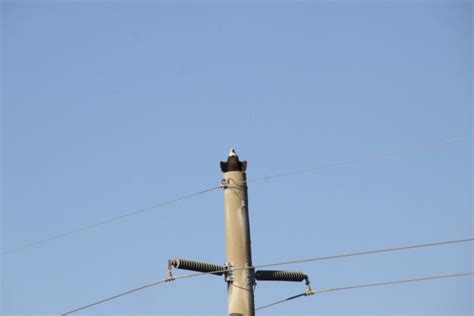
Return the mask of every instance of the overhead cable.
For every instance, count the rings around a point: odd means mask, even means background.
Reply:
[[[184,200],[215,190],[221,187],[220,185],[212,187],[176,198],[146,207],[130,211],[98,222],[91,224],[79,227],[42,239],[37,240],[2,252],[1,254],[4,255],[9,254],[29,248],[57,239],[59,239],[70,235],[88,230],[126,218],[135,215],[154,209],[156,209]]]
[[[170,280],[167,279],[163,279],[161,280],[155,281],[145,285],[129,290],[101,300],[95,302],[75,309],[62,313],[61,316],[67,315],[86,309],[106,302],[132,293],[143,289],[161,284],[166,282]]]
[[[428,247],[459,243],[474,241],[474,238],[467,238],[467,239],[444,241],[432,243],[419,244],[401,247],[372,250],[360,252],[354,252],[337,255],[328,256],[282,262],[265,264],[242,268],[233,268],[232,271],[251,269],[274,266],[301,263],[314,261],[327,260],[346,257],[366,255],[385,252],[389,252]],[[67,312],[66,312],[61,315],[66,315],[109,301],[140,290],[170,281],[208,275],[213,275],[228,272],[231,270],[227,268],[228,269],[221,269],[213,271],[192,273],[193,274],[182,275],[156,281],[150,283],[112,296]]]
[[[380,153],[368,155],[353,159],[333,161],[312,167],[296,170],[273,174],[274,175],[263,176],[247,180],[247,182],[266,181],[276,178],[296,175],[311,172],[336,166],[356,163],[369,160],[375,160],[382,159],[387,157],[396,156],[409,153],[424,151],[430,150],[435,148],[454,144],[473,139],[473,136],[466,136],[464,137],[457,138],[426,144],[418,145]]]
[[[455,240],[443,241],[431,243],[418,244],[406,246],[390,248],[384,248],[365,251],[359,252],[351,252],[343,254],[327,256],[311,258],[303,259],[281,262],[266,264],[255,266],[255,268],[261,268],[266,267],[286,265],[300,263],[319,261],[339,258],[359,256],[380,253],[389,252],[393,252],[412,249],[430,247],[459,243],[470,242],[474,241],[474,238],[467,238],[465,239]]]
[[[188,274],[186,275],[174,276],[171,278],[166,278],[151,282],[142,286],[137,287],[97,301],[62,313],[61,316],[69,315],[76,312],[98,305],[112,300],[147,288],[158,285],[163,284],[167,282],[183,279],[190,278],[198,276],[215,274],[216,273],[229,271],[227,270],[218,270],[220,271],[203,272]]]
[[[312,172],[322,169],[346,164],[350,164],[367,160],[376,160],[391,156],[401,155],[401,154],[420,151],[432,149],[437,147],[449,145],[472,139],[472,136],[464,136],[466,137],[457,138],[434,143],[426,144],[404,148],[393,151],[370,155],[348,160],[335,161],[323,164],[318,166],[297,170],[273,174],[273,175],[258,177],[246,181],[248,182],[253,182],[288,176]],[[30,248],[50,241],[58,239],[77,233],[89,230],[118,220],[145,212],[152,209],[156,209],[183,200],[188,199],[201,194],[221,188],[221,184],[207,189],[166,201],[147,207],[138,209],[122,214],[91,224],[80,227],[41,239],[1,252],[2,255],[6,255]]]
[[[439,275],[406,279],[373,283],[361,284],[332,288],[318,290],[310,292],[306,292],[296,295],[256,308],[255,310],[260,310],[293,300],[302,297],[309,296],[315,294],[320,294],[330,292],[363,288],[374,287],[406,283],[424,281],[439,279],[468,276],[474,275],[474,272],[467,272],[463,273],[459,273]]]

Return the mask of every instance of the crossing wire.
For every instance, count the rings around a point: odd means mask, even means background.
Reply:
[[[404,154],[430,150],[439,147],[443,146],[450,145],[473,139],[474,137],[470,136],[465,136],[463,137],[446,140],[433,143],[423,144],[391,151],[369,155],[364,156],[357,158],[345,160],[341,160],[329,162],[318,166],[302,169],[279,173],[267,176],[263,176],[247,180],[247,182],[266,181],[276,178],[291,176],[301,174],[312,172],[332,167],[337,166],[356,163],[364,161],[381,159],[393,156],[396,156]]]
[[[126,213],[109,218],[95,223],[80,227],[58,234],[42,239],[37,240],[2,252],[2,255],[10,254],[16,252],[23,250],[42,244],[46,243],[53,240],[62,238],[70,235],[88,230],[116,221],[151,210],[163,207],[184,200],[215,190],[221,187],[220,185],[186,195],[143,208],[138,209],[130,211]]]
[[[98,301],[72,310],[66,312],[60,315],[63,315],[61,316],[67,315],[86,309],[106,302],[115,299],[132,293],[143,289],[161,284],[170,281],[167,279],[163,279],[161,280],[155,281],[150,283],[118,294]]]
[[[314,291],[306,292],[296,295],[256,308],[255,310],[260,310],[264,309],[280,304],[299,298],[316,294],[338,291],[355,289],[362,288],[374,287],[398,284],[431,280],[458,277],[474,275],[474,272],[466,272],[464,273],[459,273],[439,275],[406,279],[373,283],[362,284],[340,287],[324,289]]]
[[[343,254],[305,259],[274,263],[265,264],[242,268],[233,268],[233,271],[262,268],[266,267],[286,265],[316,261],[334,259],[348,257],[366,255],[387,252],[392,252],[427,247],[431,247],[452,244],[468,242],[474,241],[474,238],[467,238],[465,239],[453,240],[430,243],[412,245],[400,247],[380,249],[358,252],[352,252]],[[176,276],[152,282],[148,284],[129,290],[81,307],[69,311],[62,314],[63,315],[68,315],[81,310],[98,305],[105,302],[109,301],[140,290],[157,285],[162,284],[168,281],[191,278],[199,276],[210,275],[217,273],[222,273],[229,272],[229,269],[223,269],[209,272],[200,272],[184,275]],[[300,297],[301,295],[296,296]]]
[[[331,162],[314,167],[281,173],[277,173],[269,176],[258,177],[246,181],[253,182],[260,181],[306,173],[341,165],[350,164],[370,160],[375,160],[397,155],[433,149],[439,147],[454,144],[473,139],[472,135],[463,137],[426,144],[409,147],[393,151],[370,155],[348,160],[344,160]],[[80,227],[41,239],[1,252],[2,255],[10,254],[58,239],[66,237],[70,235],[85,231],[138,214],[143,213],[150,210],[155,209],[203,194],[218,189],[222,185],[218,185],[207,189],[166,201],[147,207],[138,209],[91,224]]]
[[[117,298],[139,291],[143,289],[173,281],[183,279],[206,275],[210,275],[219,271],[214,271],[210,272],[201,272],[184,275],[176,276],[171,277],[173,278],[166,278],[151,282],[142,286],[137,287],[115,295],[108,297],[87,305],[62,313],[61,316],[69,315],[76,312],[98,305]],[[225,269],[220,271],[224,272],[226,272],[229,270]]]
[[[390,252],[429,247],[445,245],[459,243],[470,242],[474,241],[474,238],[465,238],[467,239],[454,240],[437,242],[398,247],[391,248],[377,249],[367,251],[357,252],[353,252],[342,254],[329,256],[310,258],[290,261],[274,263],[259,265],[254,268],[260,268],[286,265],[300,263],[319,261],[340,258],[367,255],[379,253]]]

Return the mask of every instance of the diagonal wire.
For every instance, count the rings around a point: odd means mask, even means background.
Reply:
[[[195,273],[177,276],[167,277],[166,279],[162,279],[155,281],[149,283],[123,292],[117,294],[86,305],[80,307],[75,309],[70,310],[61,314],[61,316],[69,315],[76,312],[98,305],[112,300],[144,289],[176,280],[190,278],[198,276],[210,275],[216,272],[198,272]],[[227,269],[222,271],[228,271]]]
[[[440,242],[420,244],[394,248],[381,249],[359,252],[353,252],[344,254],[306,259],[259,265],[241,268],[233,268],[232,270],[234,271],[282,265],[301,263],[313,261],[327,260],[346,257],[366,255],[385,252],[391,252],[425,247],[429,247],[452,244],[474,241],[474,238],[467,238],[467,239],[444,241]],[[231,271],[228,269],[224,269],[208,272],[199,272],[185,275],[175,276],[153,282],[121,293],[98,301],[64,313],[61,315],[67,315],[91,307],[95,306],[100,304],[120,297],[140,290],[170,281],[208,275],[213,275],[216,273],[227,272]],[[303,295],[297,295],[297,297],[292,297],[291,299],[293,299]],[[281,302],[288,300],[286,299]]]
[[[161,284],[170,281],[167,279],[163,279],[161,280],[155,281],[145,285],[126,291],[104,299],[102,299],[93,303],[71,310],[61,314],[61,316],[67,315],[86,309],[106,302],[115,299],[132,293],[143,289]]]
[[[305,292],[297,295],[292,296],[282,300],[276,301],[272,303],[256,308],[256,310],[261,310],[267,308],[296,299],[301,297],[330,292],[338,291],[355,289],[373,287],[383,286],[390,285],[423,281],[439,279],[468,276],[474,275],[474,272],[467,272],[463,273],[458,273],[439,275],[406,279],[391,281],[372,283],[353,285],[319,290],[309,292]]]
[[[427,144],[410,147],[389,152],[365,156],[354,159],[337,161],[331,162],[314,167],[270,175],[247,180],[247,182],[252,182],[300,174],[340,165],[349,164],[369,160],[381,159],[385,157],[393,156],[413,152],[427,150],[442,146],[449,145],[472,139],[472,136],[466,136],[464,137],[458,138]],[[1,252],[1,255],[6,255],[30,248],[53,240],[58,239],[77,233],[81,232],[119,220],[128,217],[142,213],[152,209],[158,208],[208,192],[219,188],[222,186],[220,185],[187,195],[186,195],[144,208],[138,209],[95,223],[80,227],[42,239],[41,239]]]
[[[289,301],[302,297],[310,295],[309,293],[305,292],[303,293],[286,298],[281,300],[270,303],[266,305],[261,306],[255,309],[256,311],[259,310],[267,308]]]
[[[406,283],[413,282],[430,280],[457,277],[474,275],[474,272],[466,272],[464,273],[459,273],[440,275],[421,277],[392,281],[379,282],[375,283],[361,284],[341,287],[325,289],[315,291],[315,294],[325,293],[329,292],[354,289],[360,288],[364,288],[382,286],[396,284]]]
[[[456,138],[437,142],[433,143],[425,144],[402,148],[397,150],[390,151],[376,154],[368,155],[353,159],[333,161],[313,167],[285,172],[275,174],[268,176],[263,176],[247,180],[247,182],[266,181],[276,178],[289,176],[301,174],[311,172],[336,166],[356,163],[369,160],[375,160],[382,159],[387,157],[396,156],[404,154],[430,150],[435,148],[454,144],[473,139],[474,137],[470,136],[463,136],[465,137]]]
[[[326,256],[311,258],[296,260],[274,263],[259,265],[253,268],[259,268],[277,266],[293,264],[326,260],[339,258],[359,256],[379,253],[390,252],[429,247],[445,245],[459,243],[470,242],[474,241],[474,238],[467,238],[465,239],[453,240],[430,243],[418,244],[406,246],[390,248],[386,248],[357,252],[352,252],[330,256]]]
[[[186,195],[146,207],[134,210],[91,224],[80,227],[42,239],[37,240],[2,252],[1,254],[4,255],[9,254],[23,250],[57,239],[58,239],[94,228],[132,216],[154,209],[160,208],[187,199],[221,188],[220,184],[219,186],[210,187],[210,188]]]

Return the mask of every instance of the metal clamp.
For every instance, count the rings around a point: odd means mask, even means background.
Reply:
[[[225,281],[228,282],[234,282],[235,278],[234,270],[233,268],[233,264],[229,262],[227,262],[224,264],[224,268],[228,271],[225,272]]]
[[[306,277],[305,280],[306,289],[305,292],[305,296],[309,296],[315,294],[315,293],[312,289],[310,285],[310,282],[308,277]]]
[[[256,287],[254,286],[256,286],[255,271],[255,270],[249,262],[248,262],[245,264],[247,273],[246,278],[246,282],[248,286]]]
[[[221,181],[221,185],[219,186],[223,189],[227,189],[228,188],[230,183],[229,179],[225,180],[227,179],[222,179]]]
[[[166,279],[166,282],[174,281],[175,279],[172,273],[173,266],[172,265],[168,265],[168,271]]]

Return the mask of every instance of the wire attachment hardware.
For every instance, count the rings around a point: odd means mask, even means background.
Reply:
[[[231,183],[227,180],[226,179],[222,179],[221,182],[220,187],[223,189],[227,189],[229,184]]]
[[[305,292],[305,296],[310,296],[315,294],[315,293],[312,289],[310,283],[309,278],[306,274],[305,281],[306,288]]]
[[[229,262],[227,262],[224,264],[224,268],[228,271],[225,272],[225,281],[228,282],[234,282],[235,278],[234,270],[233,268],[233,264]]]
[[[166,282],[170,282],[175,280],[175,279],[172,273],[173,266],[170,263],[168,266],[168,271],[166,279]]]
[[[256,282],[255,273],[255,269],[253,268],[251,263],[247,262],[246,262],[245,266],[247,271],[246,282],[248,286],[255,287],[257,283]]]

